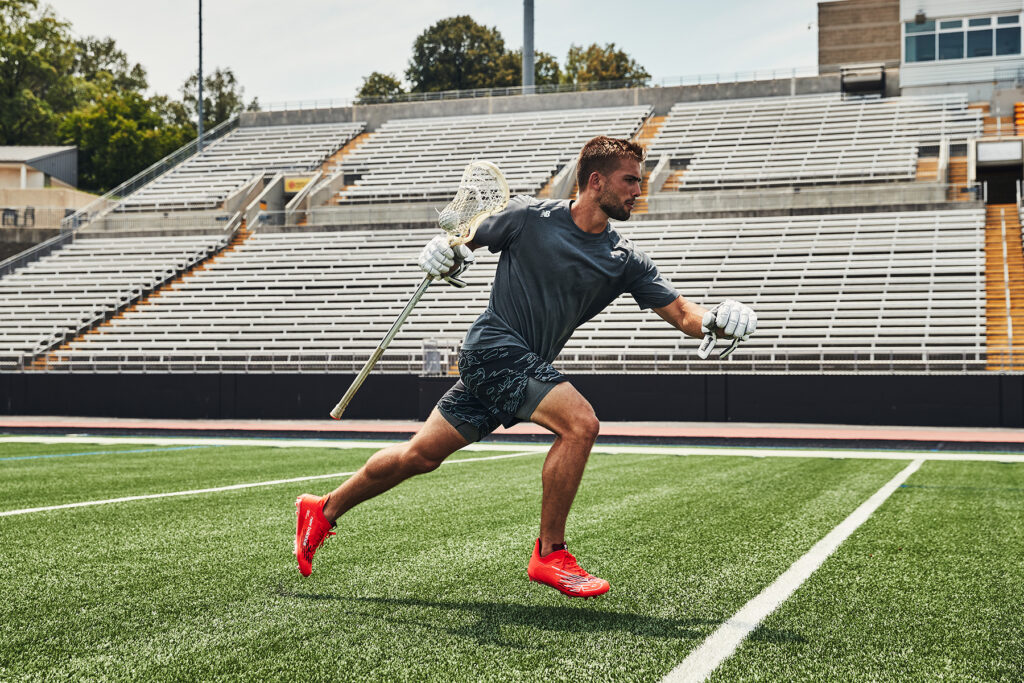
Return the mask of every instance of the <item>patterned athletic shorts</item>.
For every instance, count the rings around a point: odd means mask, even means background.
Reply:
[[[470,442],[478,441],[501,425],[508,427],[529,418],[546,394],[560,382],[567,381],[566,377],[536,354],[516,347],[496,347],[485,349],[460,351],[458,362],[461,379],[442,397],[437,406],[442,415]]]

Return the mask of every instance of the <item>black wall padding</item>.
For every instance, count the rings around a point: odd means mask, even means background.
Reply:
[[[1024,375],[660,375],[578,375],[572,382],[591,403],[600,419],[610,421],[711,421],[996,427],[1024,427]],[[0,373],[0,414],[202,419],[325,419],[355,375],[347,374],[104,374]],[[347,419],[423,419],[455,379],[406,375],[375,375],[368,379],[345,413]]]

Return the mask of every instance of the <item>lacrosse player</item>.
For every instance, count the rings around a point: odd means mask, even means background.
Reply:
[[[299,496],[295,552],[302,575],[310,575],[313,555],[333,529],[336,520],[352,507],[387,490],[414,475],[433,471],[452,453],[498,428],[529,420],[550,430],[556,437],[543,464],[540,528],[527,569],[529,578],[574,597],[592,597],[609,591],[609,582],[586,572],[566,548],[565,529],[567,517],[600,426],[592,406],[551,363],[575,330],[627,291],[642,309],[649,309],[688,336],[744,340],[757,329],[756,315],[748,306],[728,300],[709,310],[685,299],[663,278],[649,258],[608,223],[628,219],[640,194],[645,150],[633,142],[601,136],[588,141],[580,152],[577,169],[578,200],[539,200],[521,196],[513,198],[505,209],[482,223],[468,244],[452,248],[443,235],[430,240],[420,255],[419,266],[433,278],[453,278],[472,262],[472,249],[482,247],[501,253],[488,306],[467,332],[458,362],[461,379],[444,395],[418,433],[408,442],[390,446],[374,454],[355,475],[324,497]]]

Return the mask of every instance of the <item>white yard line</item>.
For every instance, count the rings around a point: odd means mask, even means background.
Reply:
[[[826,559],[912,474],[922,465],[924,459],[918,457],[853,512],[762,592],[751,600],[712,634],[680,664],[664,678],[665,682],[676,683],[704,681],[726,659],[731,656],[746,637],[817,570]]]
[[[943,461],[972,461],[1024,463],[1024,454],[1017,453],[851,449],[706,446],[686,445],[680,446],[608,445],[598,444],[592,449],[592,453],[621,454],[648,454],[681,456],[696,455],[846,459],[890,460],[910,461],[916,459]],[[378,449],[392,445],[397,441],[359,441],[340,439],[280,439],[196,437],[164,437],[61,435],[18,435],[0,437],[0,443],[86,443],[106,445],[117,444],[139,444],[165,446],[186,445],[289,448],[372,449]],[[527,452],[546,452],[551,444],[497,443],[474,443],[460,450],[468,452],[506,452],[512,450]]]
[[[350,476],[356,472],[344,472],[321,475],[315,475],[250,483],[246,483],[200,489],[121,497],[117,498],[79,502],[49,506],[11,510],[7,511],[0,511],[0,517],[20,515],[48,511],[151,499],[196,495],[299,482]],[[459,464],[506,459],[536,454],[535,450],[523,452],[463,459],[448,460],[441,464]]]

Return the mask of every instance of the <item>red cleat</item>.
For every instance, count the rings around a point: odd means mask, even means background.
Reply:
[[[538,539],[528,566],[528,575],[530,580],[545,584],[571,597],[592,597],[604,594],[610,589],[610,585],[606,580],[593,576],[581,568],[574,556],[565,549],[556,550],[546,556],[540,557],[540,540]]]
[[[326,497],[318,498],[309,494],[303,494],[297,498],[296,502],[298,522],[295,543],[295,555],[298,562],[300,573],[304,576],[310,576],[312,569],[311,565],[314,554],[324,542],[327,537],[335,535],[331,529],[331,525],[322,512]]]

